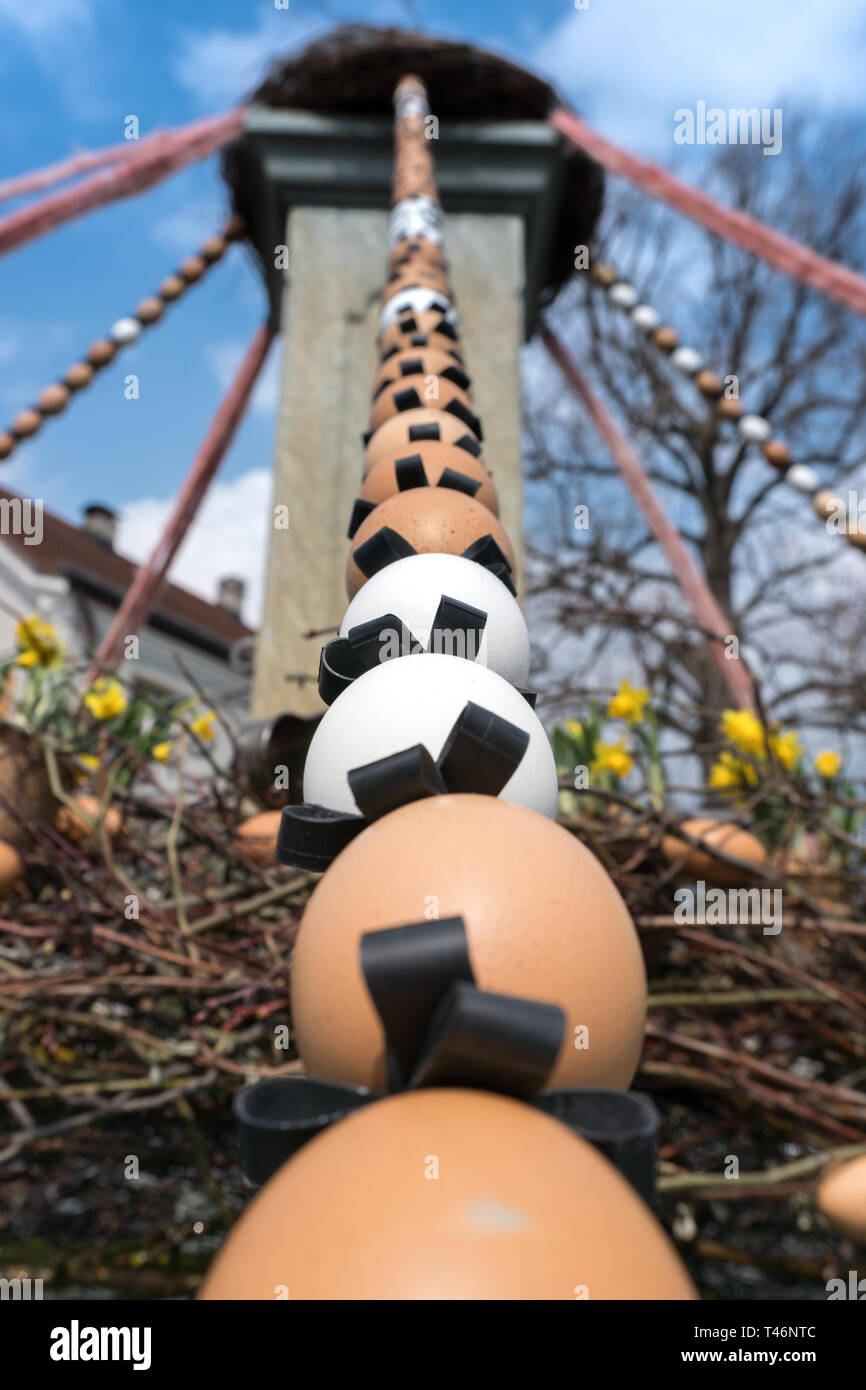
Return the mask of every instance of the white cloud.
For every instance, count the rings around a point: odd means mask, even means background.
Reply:
[[[187,31],[182,34],[179,49],[171,64],[176,82],[190,93],[201,107],[212,109],[236,103],[260,80],[270,59],[279,53],[286,53],[306,42],[328,26],[323,19],[298,16],[291,10],[263,12],[256,28],[246,31],[219,29]]]
[[[225,216],[225,205],[216,194],[211,198],[203,198],[193,203],[186,203],[157,219],[150,231],[150,237],[154,244],[180,256],[190,256],[202,241],[216,232]]]
[[[272,474],[270,469],[254,469],[228,482],[217,482],[212,485],[170,570],[171,580],[211,601],[216,599],[218,579],[231,574],[242,578],[247,586],[244,607],[244,620],[253,627],[258,624],[262,608],[264,573],[267,550],[269,509],[271,502]],[[148,558],[173,508],[175,499],[142,498],[123,507],[118,530],[117,549],[138,563]]]
[[[225,340],[221,342],[207,344],[204,358],[223,391],[227,390],[235,376],[249,344],[239,340]],[[272,414],[276,409],[278,398],[280,354],[279,343],[274,343],[271,348],[268,358],[255,385],[250,402],[251,411]]]
[[[597,5],[568,14],[537,46],[531,58],[605,134],[643,149],[672,148],[673,111],[702,99],[711,105],[772,107],[785,95],[814,100],[827,108],[846,110],[862,105],[866,29],[861,0],[824,0],[819,6],[808,0],[741,0],[665,0],[664,4],[635,0],[619,0],[615,6]]]
[[[89,26],[93,18],[90,0],[39,0],[35,3],[28,3],[24,0],[0,0],[0,24],[5,23],[16,29],[29,40],[37,39],[41,42],[53,40],[61,44],[68,36],[69,27],[85,28]]]

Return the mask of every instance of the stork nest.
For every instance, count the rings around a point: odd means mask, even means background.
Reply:
[[[407,71],[418,74],[427,86],[432,110],[442,119],[473,121],[543,121],[561,101],[555,90],[540,77],[498,55],[471,45],[385,27],[346,25],[272,65],[265,79],[246,97],[248,104],[340,114],[391,116],[394,86]],[[550,299],[573,272],[573,245],[590,243],[602,206],[604,178],[601,166],[580,151],[571,149],[565,155],[566,167],[563,194],[545,282],[545,298]],[[256,202],[260,194],[243,137],[223,153],[223,171],[235,210],[251,226],[256,224]]]

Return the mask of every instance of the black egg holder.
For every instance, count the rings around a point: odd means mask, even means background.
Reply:
[[[616,1166],[649,1205],[654,1205],[658,1113],[644,1096],[608,1088],[544,1088],[560,1050],[567,1020],[559,1006],[479,989],[474,978],[463,919],[457,916],[364,933],[360,945],[361,970],[385,1032],[385,1059],[388,1094],[433,1087],[456,1087],[495,1092],[537,1107],[595,1145]],[[260,1186],[308,1140],[354,1111],[383,1098],[383,1094],[362,1087],[304,1078],[268,1078],[240,1093],[235,1102],[244,1168],[250,1181]]]
[[[409,409],[428,408],[452,415],[461,420],[472,432],[479,442],[483,439],[482,426],[479,418],[460,401],[456,399],[441,407],[421,400],[414,388],[400,394],[408,399],[406,404],[398,405],[398,415]],[[419,442],[423,440],[441,440],[441,432],[438,423],[434,421],[410,425],[408,433],[410,442]],[[365,448],[377,431],[371,428],[363,432],[361,438]],[[413,402],[408,403],[409,395],[414,396]]]
[[[416,349],[426,348],[430,346],[428,334],[419,332],[411,333],[409,341],[409,348]],[[386,363],[395,355],[407,350],[394,343],[380,355],[380,364]],[[463,359],[459,351],[455,348],[443,349],[451,357],[458,366],[463,366]]]
[[[383,526],[354,550],[353,557],[356,565],[368,579],[391,563],[419,553],[403,535],[391,527]],[[486,533],[461,552],[462,557],[477,562],[502,581],[512,595],[516,597],[516,588],[511,577],[512,568],[504,553],[491,534]],[[369,505],[358,500],[356,507]],[[350,528],[356,519],[354,512]]]
[[[518,766],[529,743],[529,733],[507,720],[470,700],[450,730],[438,759],[434,759],[423,743],[409,747],[348,771],[348,783],[360,814],[342,812],[313,803],[285,806],[282,811],[275,856],[283,863],[305,870],[323,872],[343,849],[365,827],[392,810],[427,797],[452,793],[472,793],[497,796]]]
[[[346,637],[333,639],[322,648],[318,676],[318,690],[323,701],[329,705],[362,674],[387,660],[427,652],[460,656],[473,661],[477,659],[487,621],[487,612],[443,594],[436,609],[427,649],[395,614],[389,613],[350,628]]]
[[[387,378],[379,383],[372,397],[374,402],[388,386],[392,386],[403,377],[423,375],[425,371],[423,357],[405,358],[399,365],[399,369],[396,376]],[[462,390],[468,391],[471,386],[471,379],[462,367],[455,362],[438,372],[429,374],[447,380]],[[398,407],[400,410],[413,407]]]
[[[401,333],[423,336],[420,332],[415,311],[407,306],[397,314],[396,322]],[[435,331],[455,342],[459,339],[455,326],[446,319],[448,308],[439,304],[433,304],[424,312],[439,312],[441,316],[441,322],[436,326]]]
[[[396,480],[400,492],[431,486],[427,477],[423,459],[419,453],[396,460],[395,467]],[[442,472],[435,486],[461,492],[471,497],[475,496],[481,486],[481,481],[448,466]],[[378,504],[360,497],[355,499],[347,533],[348,538],[352,540],[363,522]]]

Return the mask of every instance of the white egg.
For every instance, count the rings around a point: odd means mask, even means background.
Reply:
[[[110,330],[110,336],[112,340],[120,345],[127,345],[137,340],[142,331],[142,325],[139,320],[131,316],[125,316],[115,321]]]
[[[818,473],[810,466],[800,463],[795,463],[788,469],[784,475],[785,482],[800,492],[811,495],[819,490],[821,483]]]
[[[625,281],[619,281],[610,286],[607,292],[609,300],[616,307],[623,309],[631,310],[637,305],[639,297],[637,290],[629,283]]]
[[[352,769],[422,743],[434,759],[438,758],[452,727],[470,701],[506,719],[529,734],[529,742],[519,764],[499,794],[503,799],[521,804],[553,819],[557,810],[557,775],[552,749],[540,720],[524,697],[502,677],[487,668],[461,658],[432,653],[391,660],[366,672],[345,689],[326,711],[312,739],[306,760],[303,787],[305,801],[348,813],[359,811],[346,776]]]
[[[631,312],[632,320],[637,327],[645,332],[650,332],[659,327],[661,320],[660,314],[650,305],[641,303],[636,305]]]
[[[475,659],[514,685],[525,687],[529,676],[530,646],[527,625],[517,602],[500,579],[472,560],[456,555],[429,553],[410,556],[390,564],[372,576],[351,601],[340,628],[340,637],[347,637],[351,628],[390,613],[398,617],[425,648],[430,649],[430,636],[436,612],[444,595],[486,612],[488,616]],[[440,645],[435,649],[447,655],[473,655],[465,648],[463,634],[456,630],[452,637],[447,630],[437,637]]]
[[[687,375],[694,375],[703,367],[703,360],[699,352],[695,349],[688,346],[681,346],[674,351],[671,360],[676,368]]]
[[[770,423],[761,416],[754,414],[746,414],[741,417],[737,424],[737,428],[742,438],[748,442],[755,443],[762,443],[770,438],[772,431]]]

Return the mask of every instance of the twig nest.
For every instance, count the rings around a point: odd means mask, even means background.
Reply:
[[[660,350],[671,354],[679,344],[679,337],[676,331],[673,327],[666,325],[662,325],[653,332],[652,337],[653,341]]]
[[[255,865],[276,865],[276,842],[280,824],[281,813],[278,809],[254,815],[241,823],[235,832],[234,841],[237,849],[246,860]]]
[[[510,1098],[479,1090],[431,1087],[384,1098],[335,1123],[283,1165],[242,1216],[208,1274],[199,1297],[206,1300],[274,1301],[274,1288],[289,1287],[293,1298],[318,1301],[573,1300],[578,1282],[597,1300],[693,1300],[697,1293],[670,1240],[642,1200],[600,1152],[552,1116]]]
[[[110,330],[110,335],[113,341],[122,347],[135,342],[142,332],[142,324],[135,318],[131,316],[123,316],[114,323]]]
[[[17,437],[29,437],[36,434],[43,422],[43,417],[41,411],[31,408],[27,408],[16,415],[12,422],[12,430]]]
[[[771,438],[762,445],[762,453],[768,463],[781,470],[787,469],[791,461],[791,452],[789,446],[780,439]]]
[[[700,371],[703,365],[703,360],[700,353],[694,348],[684,345],[674,350],[671,359],[674,366],[685,375],[693,376]]]
[[[820,490],[820,479],[815,469],[808,465],[800,463],[794,463],[785,473],[785,481],[796,490],[807,495],[811,496]]]
[[[610,263],[602,262],[594,262],[590,268],[590,275],[592,280],[598,285],[603,288],[608,289],[618,281],[617,273],[614,267]]]
[[[757,444],[762,444],[768,442],[772,432],[770,423],[763,417],[756,414],[745,414],[740,419],[737,426],[738,432],[745,441]]]
[[[78,390],[84,388],[92,381],[94,374],[94,367],[89,362],[76,362],[68,369],[64,376],[64,383],[72,390]]]
[[[608,297],[614,307],[626,310],[631,310],[637,305],[639,298],[638,292],[635,287],[628,282],[618,281],[609,287],[607,291]]]
[[[135,310],[135,316],[142,324],[149,325],[154,323],[161,318],[165,310],[165,304],[163,299],[157,296],[147,296],[140,301]]]
[[[700,393],[706,397],[714,399],[720,396],[724,389],[724,383],[718,375],[710,370],[706,369],[698,372],[695,377],[695,384]]]
[[[58,809],[55,823],[57,830],[73,843],[80,845],[98,845],[101,835],[99,823],[92,827],[88,822],[98,822],[101,803],[98,797],[84,792],[74,796],[75,810],[62,803]],[[109,839],[114,842],[122,828],[122,817],[120,812],[115,806],[109,805],[105,810],[104,823]]]
[[[631,312],[631,318],[636,327],[643,332],[650,333],[659,326],[661,321],[659,313],[649,304],[637,304]]]
[[[676,864],[678,877],[693,880],[703,879],[716,883],[735,886],[750,882],[753,878],[747,866],[741,869],[725,863],[713,855],[711,847],[715,847],[723,853],[745,861],[745,865],[760,869],[767,863],[766,849],[755,836],[735,824],[707,818],[698,818],[682,822],[681,829],[693,839],[702,839],[710,849],[697,848],[673,834],[665,836],[662,841],[662,853],[669,864]]]
[[[15,436],[5,431],[0,433],[0,459],[5,459],[11,454],[15,447],[16,441]]]
[[[24,870],[23,862],[16,848],[12,845],[5,841],[0,841],[0,899],[5,899],[23,874]]]
[[[741,401],[738,397],[732,397],[722,396],[718,401],[716,405],[716,412],[719,417],[726,420],[735,421],[739,420],[743,414],[744,408]]]
[[[163,300],[170,302],[179,298],[183,293],[186,288],[186,282],[180,275],[172,274],[163,279],[158,290],[159,294]]]
[[[355,534],[347,561],[346,585],[349,598],[353,598],[368,578],[355,560],[355,552],[382,528],[390,528],[411,545],[416,552],[460,555],[477,541],[491,535],[513,570],[515,559],[511,543],[499,520],[481,503],[464,493],[441,487],[426,487],[399,493],[380,504],[367,516]]]
[[[829,1166],[819,1181],[816,1196],[818,1209],[835,1229],[854,1240],[866,1243],[866,1153],[848,1161]]]
[[[179,273],[187,283],[192,283],[200,279],[204,274],[207,268],[207,263],[203,257],[199,255],[192,255],[184,260],[179,267]]]
[[[569,831],[526,807],[488,796],[461,794],[425,798],[395,810],[364,830],[338,857],[313,892],[303,916],[293,958],[292,1003],[299,1050],[310,1075],[380,1088],[385,1084],[384,1031],[361,970],[360,939],[367,932],[423,920],[426,906],[434,902],[438,918],[462,917],[476,984],[482,989],[560,1005],[568,1020],[548,1084],[628,1087],[636,1072],[643,1043],[647,986],[640,943],[631,916],[614,883],[593,854]],[[579,1028],[588,1029],[589,1046],[575,1046]],[[413,657],[390,665],[411,667]]]
[[[845,501],[829,489],[821,489],[812,496],[812,505],[816,515],[822,520],[826,521],[833,517],[841,519],[845,514]]]
[[[38,398],[37,404],[40,411],[46,415],[52,415],[59,414],[68,404],[70,397],[70,392],[67,386],[59,383],[54,383],[43,389]]]
[[[86,357],[88,363],[95,367],[104,367],[113,360],[117,350],[116,344],[109,339],[105,338],[95,341],[88,350]]]

